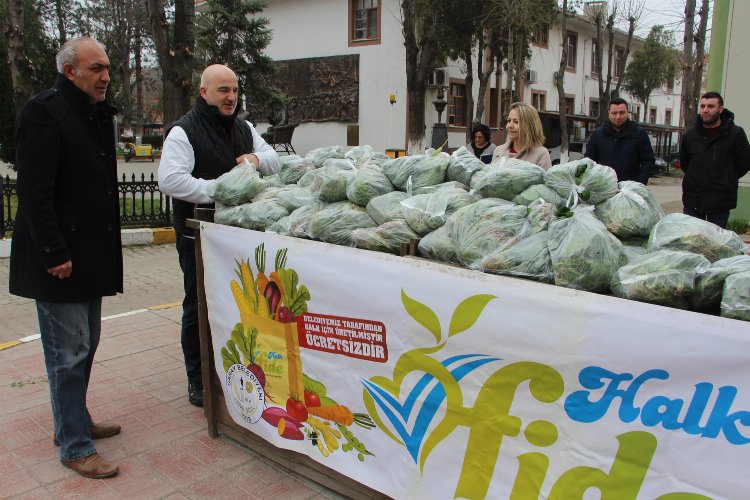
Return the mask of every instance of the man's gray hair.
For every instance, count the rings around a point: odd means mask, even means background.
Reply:
[[[60,73],[64,73],[64,68],[65,64],[70,64],[75,67],[77,62],[77,51],[82,42],[90,41],[95,43],[105,51],[105,46],[92,37],[76,37],[65,42],[59,51],[56,57],[56,61],[57,71]]]

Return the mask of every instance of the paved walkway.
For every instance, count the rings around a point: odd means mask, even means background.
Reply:
[[[118,477],[102,480],[85,479],[62,466],[52,442],[52,422],[47,381],[40,342],[36,340],[0,350],[0,498],[249,498],[320,499],[343,498],[327,489],[273,463],[224,436],[214,439],[208,438],[202,410],[187,403],[185,373],[179,341],[180,307],[170,304],[181,300],[181,278],[173,245],[125,248],[126,294],[105,300],[102,337],[93,372],[88,404],[95,420],[115,420],[124,428],[120,435],[96,442],[98,451],[121,467]],[[7,259],[0,259],[0,331],[6,341],[38,333],[34,303],[7,294]],[[145,309],[158,304],[167,304],[164,308]]]

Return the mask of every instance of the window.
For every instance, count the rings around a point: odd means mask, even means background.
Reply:
[[[537,45],[547,47],[549,39],[549,27],[544,27],[539,29],[536,33],[533,34],[532,38],[532,42]]]
[[[577,33],[573,32],[568,32],[566,40],[567,45],[568,49],[566,65],[568,69],[576,70],[577,50]]]
[[[591,98],[589,101],[589,116],[595,118],[599,116],[600,112],[600,102],[596,99]]]
[[[350,0],[349,7],[350,12],[349,19],[349,45],[359,45],[376,44],[380,43],[380,0]]]
[[[575,106],[574,108],[575,99],[574,97],[570,97],[566,96],[565,99],[565,113],[569,116],[574,114]]]
[[[532,90],[532,106],[538,111],[546,111],[546,91],[536,91]]]
[[[638,122],[640,121],[640,106],[636,106],[635,109],[635,111],[631,113],[633,121]]]
[[[448,100],[449,104],[448,108],[448,125],[456,127],[466,127],[466,87],[465,83],[450,83]]]
[[[649,118],[648,120],[650,124],[656,124],[657,108],[655,107],[651,107],[649,111]]]
[[[614,74],[614,78],[619,78],[624,75],[625,67],[624,55],[625,53],[624,48],[618,46],[615,49]]]
[[[666,86],[667,92],[669,93],[673,93],[674,91],[674,82],[672,79],[668,79]]]
[[[596,40],[592,40],[591,68],[591,74],[597,76],[601,74],[601,69],[596,57],[596,52],[598,44]]]
[[[665,112],[664,124],[667,125],[671,125],[672,117],[672,110],[670,109],[666,109]]]

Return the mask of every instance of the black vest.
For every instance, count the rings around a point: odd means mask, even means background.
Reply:
[[[253,152],[253,138],[251,130],[245,121],[237,118],[238,108],[234,112],[232,128],[228,128],[223,124],[216,106],[209,105],[201,96],[197,96],[194,108],[169,127],[180,126],[185,132],[194,152],[195,165],[192,173],[192,177],[209,180],[215,179],[232,169],[237,164],[236,157]],[[173,198],[174,228],[178,234],[193,235],[193,230],[185,226],[185,218],[193,218],[196,204]],[[211,203],[199,207],[213,207]]]

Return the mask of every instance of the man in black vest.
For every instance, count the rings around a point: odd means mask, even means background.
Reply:
[[[203,407],[202,379],[199,340],[195,248],[195,237],[192,229],[186,227],[186,218],[192,218],[196,206],[212,206],[213,200],[205,193],[218,177],[234,168],[254,168],[266,176],[280,171],[280,160],[277,153],[263,140],[250,123],[237,117],[238,81],[234,72],[226,66],[217,64],[206,68],[201,77],[200,87],[194,108],[172,125],[167,133],[158,172],[160,190],[174,199],[174,224],[179,261],[184,277],[184,292],[181,339],[188,380],[188,397],[190,404]]]

